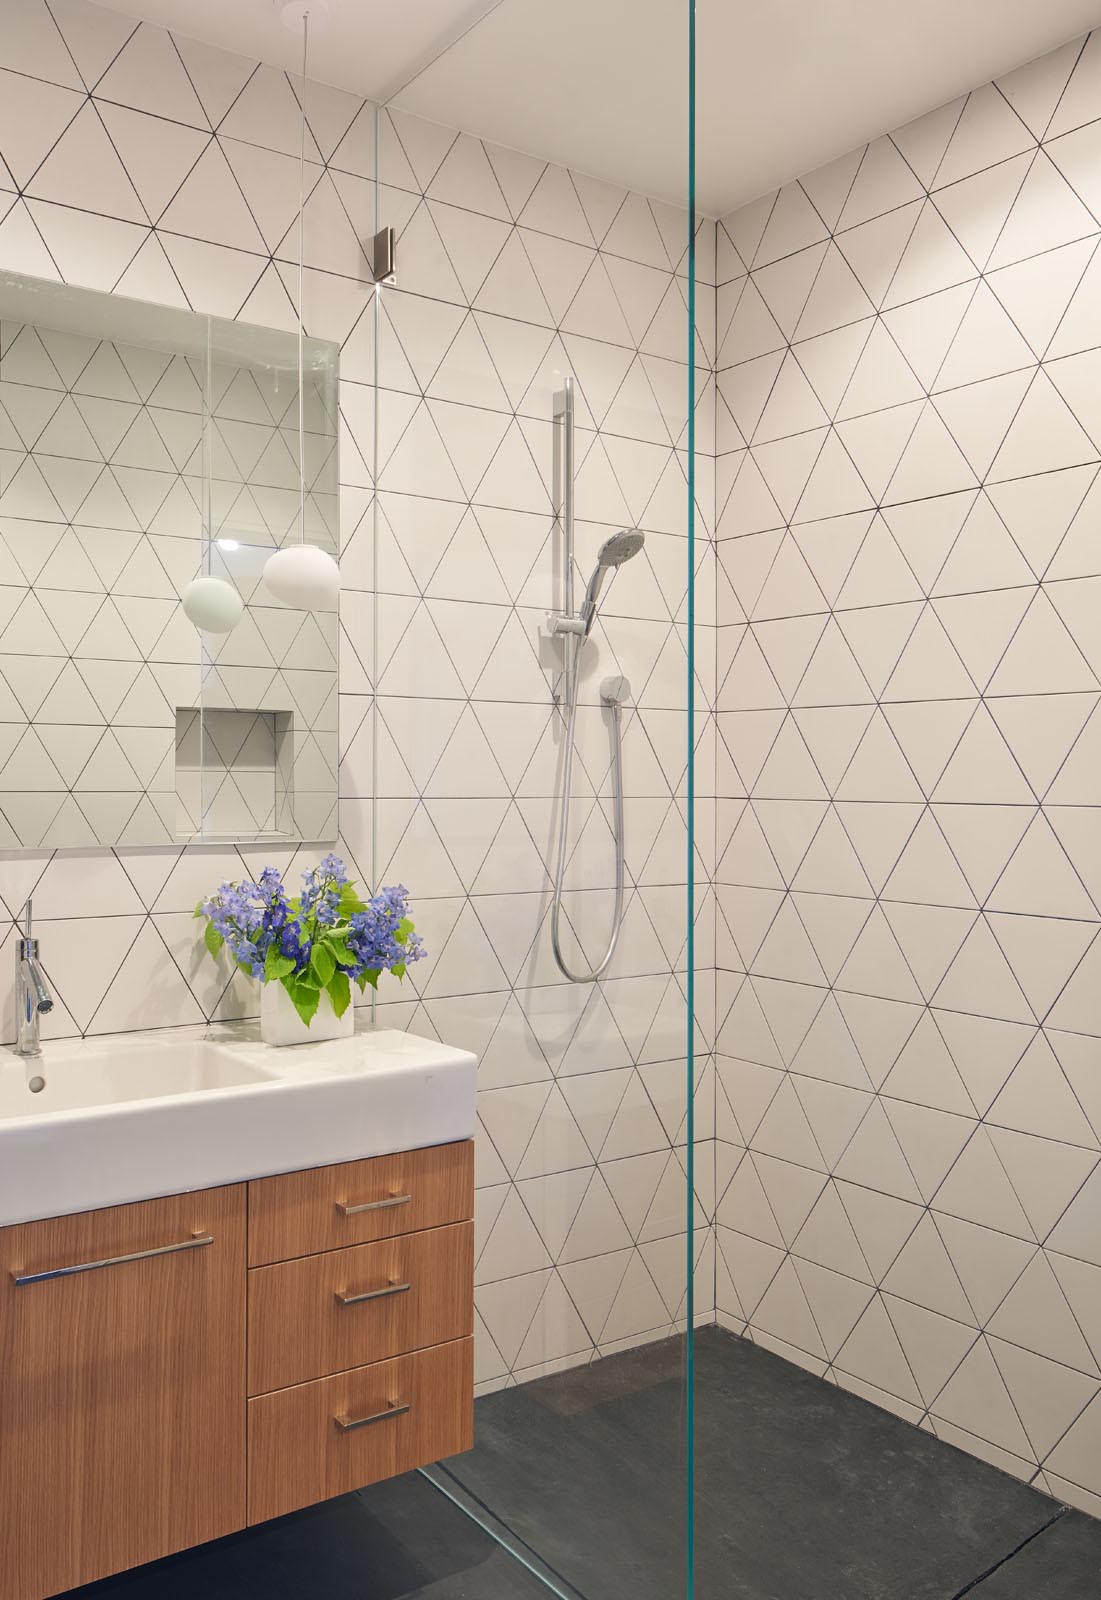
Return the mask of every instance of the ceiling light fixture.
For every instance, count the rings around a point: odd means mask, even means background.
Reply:
[[[340,582],[339,566],[331,554],[306,540],[305,393],[304,370],[304,216],[305,194],[306,97],[309,29],[326,26],[329,7],[321,0],[293,0],[279,6],[279,16],[286,27],[302,33],[302,49],[298,227],[298,427],[300,495],[299,512],[299,544],[276,551],[265,563],[262,583],[274,598],[297,608],[311,610],[333,610],[338,602]]]
[[[283,25],[289,30],[297,34],[303,32],[308,24],[316,33],[324,30],[330,19],[330,11],[327,0],[275,0],[275,8]]]

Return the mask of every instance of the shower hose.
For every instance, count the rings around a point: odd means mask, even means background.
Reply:
[[[564,958],[561,943],[561,921],[563,888],[568,856],[568,837],[581,659],[583,640],[576,638],[572,641],[571,660],[566,674],[567,696],[567,713],[563,771],[562,801],[559,817],[557,862],[551,918],[552,948],[557,965],[565,977],[573,983],[592,983],[606,971],[616,950],[622,925],[625,881],[623,780],[622,775],[622,703],[619,692],[605,692],[602,685],[602,700],[612,714],[612,766],[614,791],[615,899],[612,930],[602,958],[589,970],[574,970]]]

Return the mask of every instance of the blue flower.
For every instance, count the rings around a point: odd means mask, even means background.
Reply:
[[[367,903],[365,910],[351,915],[346,942],[356,958],[355,976],[406,966],[427,955],[422,938],[413,932],[407,922],[408,904],[408,890],[401,884],[383,889]]]
[[[215,894],[202,903],[201,909],[221,936],[234,960],[253,976],[262,978],[268,949],[285,924],[289,907],[278,870],[268,866],[261,874],[259,883],[245,878],[238,884],[223,882]]]
[[[293,962],[295,976],[309,967],[314,942],[326,936],[330,928],[346,943],[351,960],[340,961],[341,970],[362,981],[368,974],[373,980],[385,969],[402,975],[407,967],[427,955],[421,937],[415,933],[408,915],[409,893],[403,885],[385,887],[364,905],[352,892],[345,897],[350,882],[343,861],[330,851],[314,869],[302,873],[303,890],[297,900],[289,900],[278,868],[265,866],[257,880],[243,879],[238,885],[225,882],[198,907],[240,967],[263,982],[270,950]],[[362,909],[350,911],[352,905],[362,905]],[[291,973],[282,981],[291,983]]]
[[[341,892],[349,881],[343,860],[331,852],[324,857],[317,867],[302,873],[303,889],[300,898],[300,905],[303,916],[313,915],[321,926],[332,926],[339,920]]]
[[[298,921],[292,921],[286,925],[281,934],[279,944],[280,954],[295,961],[297,971],[301,970],[308,964],[312,945],[311,941],[303,936],[303,931]]]

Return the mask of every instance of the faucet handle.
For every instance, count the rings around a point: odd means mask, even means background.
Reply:
[[[24,937],[29,941],[32,936],[32,897],[29,896],[24,906],[25,924]]]

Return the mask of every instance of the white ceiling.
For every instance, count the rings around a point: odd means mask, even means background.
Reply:
[[[332,20],[310,40],[310,76],[487,138],[683,205],[687,194],[687,0],[328,0]],[[1101,19],[1097,0],[698,0],[697,187],[699,209],[715,216],[1085,31]],[[113,7],[278,66],[295,67],[301,42],[278,21],[276,0],[125,0]]]
[[[328,22],[313,24],[309,44],[309,76],[375,100],[385,100],[499,4],[502,0],[316,0],[328,13]],[[95,0],[115,11],[155,22],[211,44],[291,70],[301,68],[301,33],[281,23],[279,0]]]

